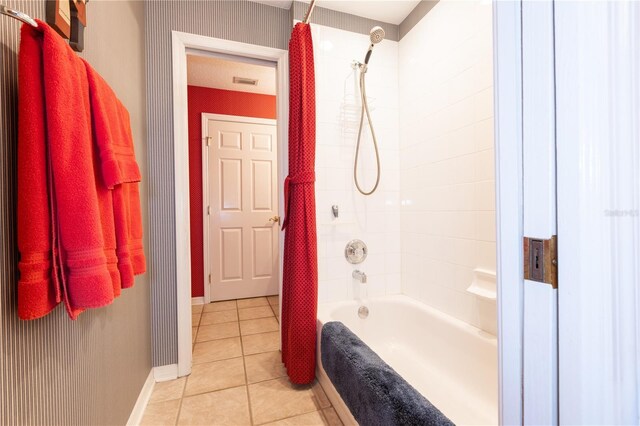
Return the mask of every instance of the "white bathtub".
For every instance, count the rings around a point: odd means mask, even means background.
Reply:
[[[359,318],[357,312],[360,304],[355,301],[321,304],[318,309],[318,377],[344,423],[354,425],[355,421],[333,387],[321,366],[320,347],[320,335],[322,324],[332,321],[341,321],[370,347],[388,364],[457,425],[479,425],[498,424],[498,397],[497,342],[496,337],[491,335],[406,296],[399,295],[368,300],[365,304],[370,312],[366,319]]]

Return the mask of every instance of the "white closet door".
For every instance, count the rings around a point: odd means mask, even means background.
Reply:
[[[246,119],[242,121],[222,121],[208,118],[204,123],[205,136],[209,138],[208,155],[208,196],[210,208],[208,212],[209,246],[208,252],[211,278],[211,299],[215,301],[278,294],[279,287],[278,244],[279,218],[278,211],[276,120]]]

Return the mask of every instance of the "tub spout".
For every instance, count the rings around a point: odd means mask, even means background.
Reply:
[[[365,273],[358,270],[354,270],[352,273],[352,277],[360,282],[364,284],[367,283],[367,277]]]

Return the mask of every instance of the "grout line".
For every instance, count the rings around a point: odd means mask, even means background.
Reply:
[[[198,325],[196,328],[195,326],[195,331],[192,337],[192,346],[193,344],[192,353],[197,341],[197,337],[199,330],[200,327]]]
[[[191,397],[213,393],[234,388],[241,387],[244,385],[234,385],[213,390],[205,391],[188,395],[184,395],[184,392],[186,388],[186,380],[183,390],[183,398],[175,398],[178,399],[183,399],[186,397]],[[275,380],[278,380],[286,377],[286,375],[265,379],[250,383],[248,383],[248,377],[246,371],[246,364],[245,366],[245,380],[246,382],[244,386],[254,385],[257,384]],[[247,356],[259,355],[274,352],[280,352],[278,351],[269,351],[260,353],[248,355]],[[168,400],[166,401],[160,401],[152,404],[156,404],[171,401],[173,400]],[[241,357],[226,358],[225,360],[236,359]],[[216,360],[212,362],[217,362]],[[244,356],[242,358],[246,358]]]
[[[486,148],[479,150],[475,150],[472,152],[453,156],[426,163],[418,164],[412,167],[405,168],[400,170],[400,172],[405,171],[405,172],[419,167],[424,167],[428,166],[435,165],[445,162],[462,158],[462,157],[475,155],[480,153],[484,153],[487,151],[493,150],[495,148],[491,147],[490,148]],[[466,182],[459,182],[462,183],[472,183],[481,182],[489,180],[496,180],[494,179],[484,179],[476,181],[477,180]],[[417,146],[422,144],[411,145],[413,146]]]
[[[234,308],[226,309],[217,310],[213,311],[205,311],[203,310],[202,314],[209,314],[223,312],[229,312],[238,308],[234,307]]]
[[[204,395],[215,393],[226,390],[245,386],[246,388],[246,384],[244,385],[234,385],[221,388],[213,390],[205,391],[188,395],[185,395],[185,398],[192,397],[194,397]]]
[[[250,396],[248,379],[244,349],[244,346],[242,337],[242,333],[240,330],[240,341],[243,364],[245,379],[245,385],[248,407],[250,423],[252,425],[254,425],[253,415]],[[238,317],[239,318],[239,308],[236,299],[236,306]],[[239,327],[239,320],[238,325]]]
[[[193,362],[192,364],[193,366],[200,365],[209,364],[218,362],[222,361],[226,361],[243,357],[245,355],[241,354],[237,356],[226,357],[228,358],[222,358],[214,360],[199,362]]]
[[[180,398],[179,407],[175,421],[175,425],[177,426],[180,416],[184,399],[184,394],[186,390],[186,386],[188,378],[189,377],[187,377],[184,382],[182,389],[181,397]]]
[[[177,426],[180,416],[185,395],[187,383],[189,376],[186,376],[182,388],[181,396],[179,399],[179,408],[176,416],[174,425]],[[195,331],[196,338],[200,327],[199,323],[201,322],[199,321],[198,320],[198,324],[196,327],[196,333]],[[195,338],[192,344],[192,353],[193,353],[195,346],[196,343]],[[200,312],[200,320],[202,317],[203,312]],[[180,377],[177,379],[175,380],[180,380]]]
[[[195,325],[195,327],[199,327],[200,325],[200,324],[202,317],[202,313],[198,314],[198,319]],[[194,327],[193,322],[192,323],[192,327]],[[192,311],[192,318],[194,314],[193,313]]]
[[[272,423],[279,422],[290,419],[300,416],[313,413],[315,412],[319,412],[321,416],[321,418],[325,418],[322,413],[323,408],[315,408],[314,410],[308,411],[303,412],[290,416],[269,421],[264,423],[256,424],[253,426],[258,426],[267,424]],[[327,423],[324,424],[328,424],[328,421]],[[329,408],[331,407],[326,407]]]

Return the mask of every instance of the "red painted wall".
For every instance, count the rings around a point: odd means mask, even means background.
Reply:
[[[191,267],[192,297],[203,297],[204,291],[203,226],[202,207],[202,150],[201,113],[210,113],[276,119],[276,96],[266,95],[207,88],[195,86],[188,86],[189,155],[190,170],[189,174],[190,188]]]

